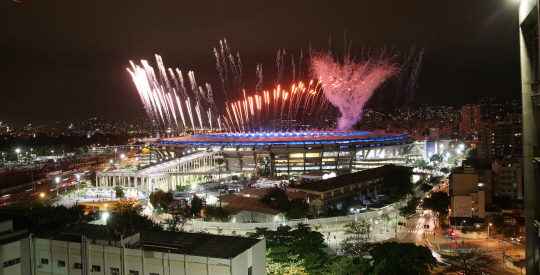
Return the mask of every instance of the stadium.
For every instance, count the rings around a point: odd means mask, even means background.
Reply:
[[[313,132],[257,133],[219,133],[197,134],[189,136],[159,139],[151,145],[160,158],[166,159],[177,158],[198,151],[217,151],[224,158],[227,171],[242,173],[246,176],[254,174],[258,171],[276,175],[292,175],[312,171],[331,172],[354,172],[390,164],[404,165],[409,156],[421,155],[414,143],[414,139],[406,135],[360,131],[337,132],[329,131]]]

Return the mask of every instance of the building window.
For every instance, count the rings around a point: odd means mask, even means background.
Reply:
[[[57,262],[57,266],[60,267],[65,267],[65,261],[62,261],[58,260]]]
[[[139,272],[134,270],[129,270],[129,274],[134,275],[139,275]]]
[[[96,265],[92,265],[92,267],[91,271],[96,272],[100,272],[100,266]]]
[[[41,264],[44,264],[48,265],[49,264],[49,260],[45,258],[41,258]]]
[[[119,268],[110,268],[111,274],[119,274]]]
[[[3,262],[3,268],[6,268],[17,264],[20,263],[20,258],[15,258],[17,259],[13,259],[9,261]]]
[[[74,267],[72,268],[77,269],[82,269],[82,263],[74,263]]]
[[[248,270],[248,275],[252,275],[252,267],[249,267]]]
[[[157,273],[150,273],[150,275],[160,275]]]

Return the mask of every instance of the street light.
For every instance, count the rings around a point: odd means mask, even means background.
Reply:
[[[104,225],[106,225],[106,222],[109,214],[106,212],[102,214],[102,218],[104,222]],[[107,206],[105,203],[105,207]]]
[[[18,147],[15,151],[17,155],[17,170],[18,168],[19,162],[20,162],[19,158],[19,154],[20,150]]]
[[[75,175],[77,176],[78,184],[78,193],[80,193],[80,175],[79,174]]]
[[[464,243],[463,238],[462,224],[467,221],[463,220],[461,223],[461,230],[460,228],[462,239],[462,245]]]
[[[59,196],[58,185],[60,181],[60,178],[58,177],[57,176],[55,180],[57,185],[56,191],[57,189],[57,199],[59,199]]]

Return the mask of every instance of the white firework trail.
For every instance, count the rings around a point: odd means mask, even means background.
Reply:
[[[178,95],[176,95],[176,102],[179,109],[179,114],[180,112],[181,117],[184,127],[184,128],[188,128],[187,127],[184,116],[182,108],[180,103],[180,99]]]
[[[190,103],[190,99],[188,98],[187,97],[186,104],[188,111],[189,116],[191,121],[192,127],[192,128],[195,132],[195,129],[192,111]]]

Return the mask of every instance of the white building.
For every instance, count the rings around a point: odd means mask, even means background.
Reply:
[[[147,231],[125,236],[109,227],[100,225],[85,225],[65,230],[56,234],[37,237],[30,235],[3,245],[0,256],[4,264],[0,270],[0,274],[40,274],[93,275],[117,274],[122,275],[162,275],[181,274],[185,275],[214,274],[244,274],[265,274],[266,262],[265,240],[249,238],[178,232]]]

